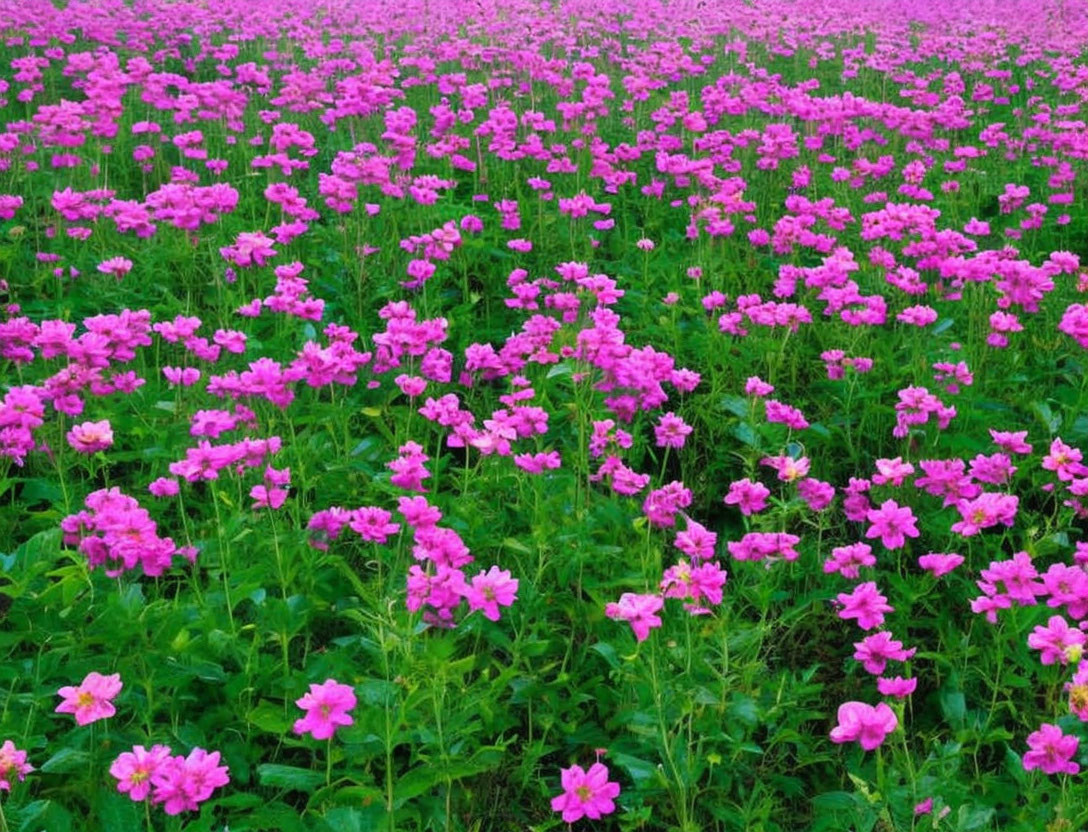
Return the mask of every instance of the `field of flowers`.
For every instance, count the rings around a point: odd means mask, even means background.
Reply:
[[[110,0],[0,1],[0,832],[555,830],[902,832],[908,830],[1070,832],[1088,827],[1088,479],[1087,297],[1088,9],[1064,0]]]

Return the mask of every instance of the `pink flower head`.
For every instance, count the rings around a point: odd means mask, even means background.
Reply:
[[[917,538],[919,534],[914,515],[909,507],[900,506],[893,500],[883,501],[879,509],[870,509],[865,516],[872,525],[866,532],[866,538],[879,537],[884,547],[890,550],[901,548],[905,545],[905,537]]]
[[[82,453],[92,453],[110,448],[113,444],[114,437],[109,420],[102,420],[97,422],[88,421],[74,426],[66,435],[67,441],[72,448]]]
[[[562,813],[563,822],[572,823],[584,817],[595,820],[613,812],[615,808],[614,800],[620,793],[619,783],[608,781],[609,772],[604,764],[596,762],[585,772],[578,764],[561,770],[561,782],[564,792],[551,800],[552,810]]]
[[[747,516],[762,511],[766,506],[766,502],[771,492],[763,485],[748,478],[731,482],[728,493],[722,501],[727,505],[736,505],[743,515]]]
[[[26,775],[36,769],[26,762],[27,754],[26,750],[17,750],[12,740],[6,740],[0,748],[0,791],[10,791],[13,774],[19,781],[23,781]]]
[[[879,675],[883,673],[888,661],[907,661],[915,654],[916,648],[904,649],[902,643],[892,637],[891,633],[883,630],[865,638],[861,642],[854,643],[855,651],[853,658],[862,662],[866,671],[874,675]]]
[[[357,701],[353,688],[349,685],[337,683],[334,679],[330,679],[321,684],[310,684],[308,693],[296,700],[296,704],[306,712],[305,716],[294,723],[293,730],[298,734],[310,733],[314,739],[323,740],[331,738],[338,726],[353,725],[353,718],[347,713],[356,706]]]
[[[500,617],[499,606],[510,607],[517,598],[518,580],[512,578],[510,572],[493,565],[487,572],[482,571],[471,579],[471,584],[465,584],[461,591],[468,603],[470,610],[482,610],[485,617],[492,621],[498,621]]]
[[[163,763],[169,759],[171,750],[168,746],[156,745],[149,750],[140,745],[135,745],[131,752],[125,752],[119,755],[110,766],[110,774],[118,781],[117,788],[119,792],[128,794],[133,801],[141,802],[146,799],[151,789],[151,779]]]
[[[104,261],[98,264],[97,269],[100,273],[113,276],[118,280],[131,271],[133,265],[132,261],[120,256],[115,256]]]
[[[918,563],[921,568],[929,572],[938,578],[951,572],[964,562],[964,557],[956,553],[929,553],[918,558]]]
[[[116,711],[112,701],[124,687],[119,674],[104,676],[96,672],[90,672],[78,687],[68,686],[59,689],[57,694],[65,700],[55,708],[55,713],[70,713],[74,715],[78,725],[83,726],[114,715]]]
[[[841,608],[837,614],[842,620],[856,619],[859,626],[864,630],[870,630],[883,624],[884,614],[895,610],[887,602],[887,598],[880,593],[875,582],[866,582],[856,586],[851,593],[840,593],[837,597],[837,602]]]
[[[830,733],[830,739],[835,743],[841,743],[857,741],[865,751],[874,750],[882,744],[886,736],[897,728],[898,722],[896,715],[888,705],[882,702],[875,707],[862,702],[850,701],[839,706],[838,713],[838,724]]]
[[[196,811],[200,803],[210,798],[215,789],[229,783],[228,768],[220,765],[220,751],[210,753],[200,748],[194,748],[186,758],[180,755],[162,761],[150,777],[154,791],[151,800],[152,804],[163,804],[164,811],[169,815],[176,815],[184,811]]]
[[[661,627],[662,619],[656,614],[663,606],[664,602],[661,596],[645,594],[624,593],[618,602],[607,603],[605,610],[606,616],[614,620],[623,620],[628,621],[638,642],[644,641],[648,636],[651,629]]]
[[[860,542],[851,545],[833,548],[831,557],[824,562],[824,572],[829,574],[836,571],[844,577],[852,580],[860,577],[860,568],[876,565],[876,559],[872,554],[872,549],[868,544]]]
[[[1076,736],[1064,735],[1058,725],[1042,724],[1039,729],[1028,736],[1027,740],[1030,750],[1023,755],[1023,765],[1025,770],[1041,769],[1046,774],[1066,773],[1075,774],[1079,772],[1079,765],[1071,760],[1079,747],[1079,740]]]
[[[1061,615],[1050,616],[1046,626],[1038,625],[1028,637],[1027,642],[1029,647],[1041,651],[1040,661],[1044,665],[1051,665],[1057,662],[1066,666],[1072,657],[1074,662],[1079,661],[1086,639],[1085,632],[1075,627],[1071,627]]]
[[[905,698],[911,695],[917,687],[917,678],[911,678],[907,679],[897,676],[892,678],[884,677],[879,677],[877,681],[878,691],[884,696],[888,696],[899,699]]]

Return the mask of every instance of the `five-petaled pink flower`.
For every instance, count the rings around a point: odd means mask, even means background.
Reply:
[[[510,607],[517,598],[518,580],[512,578],[510,572],[493,565],[486,573],[482,571],[471,579],[471,584],[465,584],[460,591],[468,603],[470,610],[481,610],[490,621],[498,621],[500,617],[499,606]]]
[[[661,596],[645,594],[624,593],[618,602],[608,603],[605,609],[606,616],[611,619],[628,621],[638,642],[644,641],[648,636],[651,629],[662,626],[662,620],[656,613],[661,610],[664,602]]]
[[[117,790],[122,793],[127,793],[133,801],[142,802],[149,794],[152,786],[151,778],[170,757],[171,748],[162,744],[153,746],[150,750],[141,745],[135,745],[131,751],[120,754],[110,766],[109,773],[118,781]]]
[[[841,743],[857,741],[865,751],[874,750],[883,743],[886,735],[894,731],[898,725],[897,717],[891,708],[885,703],[881,703],[874,707],[863,702],[850,701],[839,706],[838,713],[838,724],[830,733],[830,739],[835,743]]]
[[[17,749],[11,740],[6,740],[0,748],[0,791],[10,791],[13,776],[17,777],[19,781],[23,781],[28,773],[34,771],[34,767],[26,762],[27,751]]]
[[[879,537],[884,547],[890,550],[900,548],[905,545],[905,537],[917,538],[919,534],[916,524],[916,519],[909,507],[900,506],[893,500],[883,501],[880,508],[868,510],[866,516],[871,525],[864,536],[871,538]]]
[[[96,672],[90,672],[79,686],[68,686],[58,689],[58,695],[64,698],[62,703],[56,707],[55,712],[73,714],[78,725],[83,726],[114,715],[116,711],[112,701],[124,687],[119,674],[104,676]]]
[[[1079,738],[1072,735],[1065,735],[1057,725],[1049,724],[1042,724],[1039,729],[1028,736],[1027,740],[1030,750],[1023,755],[1023,766],[1025,770],[1041,769],[1046,774],[1066,773],[1075,775],[1079,770],[1079,765],[1071,760],[1078,750]]]
[[[840,593],[836,599],[841,608],[837,614],[843,620],[856,619],[859,626],[864,630],[869,630],[881,625],[884,620],[884,613],[893,612],[894,608],[887,603],[887,598],[880,593],[875,582],[867,582],[857,585],[851,593]]]
[[[562,813],[563,822],[572,823],[584,817],[595,820],[613,812],[615,808],[614,800],[620,793],[619,783],[608,781],[609,772],[604,764],[597,762],[586,771],[577,765],[561,770],[561,782],[564,792],[551,800],[552,810]]]
[[[321,684],[311,684],[309,692],[296,701],[297,705],[306,711],[306,715],[294,723],[293,730],[298,734],[310,733],[314,739],[323,740],[331,738],[339,726],[348,726],[353,724],[353,718],[347,713],[356,706],[357,700],[353,689],[350,685],[338,683],[335,679],[330,679]]]

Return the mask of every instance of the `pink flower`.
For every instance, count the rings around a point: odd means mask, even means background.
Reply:
[[[337,683],[334,679],[330,679],[321,684],[310,684],[308,693],[296,700],[296,704],[306,712],[305,716],[294,723],[293,731],[298,734],[310,733],[314,739],[323,740],[331,738],[338,727],[352,725],[354,720],[347,712],[354,708],[357,702],[353,688],[349,685]]]
[[[904,649],[902,643],[892,637],[891,633],[884,631],[865,637],[861,642],[854,643],[855,651],[853,658],[862,662],[866,671],[874,675],[879,675],[883,673],[888,661],[907,661],[915,654],[916,648]]]
[[[663,607],[664,601],[659,595],[642,595],[631,593],[624,593],[618,602],[607,603],[605,610],[606,616],[614,620],[623,620],[628,621],[638,642],[644,641],[648,636],[651,629],[660,627],[663,623],[661,619],[656,613]]]
[[[882,744],[886,736],[897,728],[898,721],[892,709],[885,703],[881,703],[874,707],[862,702],[850,701],[839,706],[838,713],[838,724],[830,733],[830,739],[835,743],[841,743],[857,741],[865,751],[874,750]]]
[[[24,780],[26,775],[36,769],[26,762],[27,752],[16,748],[11,740],[6,740],[0,748],[0,790],[10,792],[12,775],[17,776],[20,782]]]
[[[1063,666],[1068,663],[1072,654],[1074,661],[1079,660],[1086,640],[1085,632],[1070,626],[1061,615],[1051,616],[1046,626],[1037,625],[1027,639],[1028,647],[1042,651],[1040,660],[1043,665],[1051,665],[1058,661]]]
[[[880,593],[875,582],[866,582],[856,586],[851,593],[840,593],[837,597],[837,601],[841,608],[838,614],[842,620],[856,619],[859,626],[865,631],[881,625],[884,620],[884,613],[891,612],[895,609],[887,604],[887,598]]]
[[[619,783],[608,781],[609,772],[604,764],[598,762],[593,764],[587,772],[577,765],[561,770],[561,782],[564,792],[551,800],[551,806],[554,811],[561,812],[563,821],[567,823],[572,823],[584,817],[594,820],[611,813],[615,810],[614,800],[620,793]]]
[[[876,559],[872,554],[872,549],[868,544],[860,542],[851,545],[833,548],[830,558],[824,562],[824,572],[829,574],[835,572],[851,580],[859,578],[861,568],[875,565]]]
[[[118,280],[131,271],[133,265],[132,261],[120,256],[116,256],[98,264],[97,269],[100,273],[114,276]]]
[[[72,448],[82,453],[93,453],[97,451],[105,450],[112,446],[114,438],[110,423],[107,419],[96,422],[87,421],[74,426],[66,435],[67,441]]]
[[[934,577],[938,578],[952,571],[964,562],[964,557],[956,553],[929,553],[918,558],[918,563],[921,568],[932,573]]]
[[[747,516],[762,511],[766,506],[766,501],[770,494],[769,489],[759,483],[746,478],[732,482],[729,487],[728,494],[724,497],[723,502],[728,505],[736,505],[743,515]]]
[[[871,525],[864,535],[868,538],[880,537],[882,544],[889,550],[901,548],[905,545],[905,537],[917,538],[919,534],[914,515],[909,507],[901,507],[893,500],[883,501],[879,509],[872,509],[867,512],[866,516]]]
[[[141,745],[135,745],[131,752],[125,752],[118,756],[111,765],[109,770],[111,775],[118,780],[117,788],[119,792],[128,794],[131,799],[138,802],[145,800],[151,789],[151,779],[163,763],[169,759],[171,748],[163,745],[154,745],[149,751]]]
[[[930,797],[914,805],[914,816],[920,816],[932,813],[934,799]]]
[[[518,580],[512,578],[510,572],[493,565],[486,573],[482,571],[471,579],[471,584],[467,584],[462,588],[462,593],[468,603],[470,610],[482,610],[485,617],[492,621],[498,621],[500,617],[499,606],[510,607],[517,598]]]
[[[74,715],[78,725],[83,726],[114,715],[116,711],[112,701],[124,687],[119,674],[104,676],[96,672],[90,672],[78,687],[68,686],[59,689],[57,694],[65,699],[56,708],[55,713],[70,713]]]
[[[897,676],[892,678],[884,677],[879,677],[877,681],[877,687],[882,696],[889,696],[900,699],[905,698],[913,693],[917,686],[917,678],[906,679],[902,677]]]
[[[220,751],[210,753],[200,748],[194,748],[186,758],[180,755],[164,760],[150,777],[154,790],[151,801],[153,805],[162,803],[167,815],[176,815],[183,811],[196,811],[200,803],[210,798],[215,789],[229,782],[228,767],[219,765]]]
[[[685,423],[682,418],[670,412],[662,415],[654,430],[657,447],[676,448],[682,448],[686,441],[687,436],[692,433],[693,428]]]
[[[1046,774],[1066,773],[1075,774],[1079,772],[1079,765],[1071,760],[1076,753],[1079,745],[1079,740],[1076,736],[1064,735],[1058,725],[1042,724],[1039,729],[1028,736],[1027,740],[1030,750],[1023,755],[1023,766],[1025,770],[1041,769]]]

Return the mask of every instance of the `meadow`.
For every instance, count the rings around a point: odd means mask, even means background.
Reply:
[[[1088,263],[1088,215],[1080,186],[1088,172],[1088,8],[1060,0],[593,0],[100,0],[0,0],[0,832],[390,832],[602,829],[655,832],[1074,832],[1088,827],[1088,534]]]

